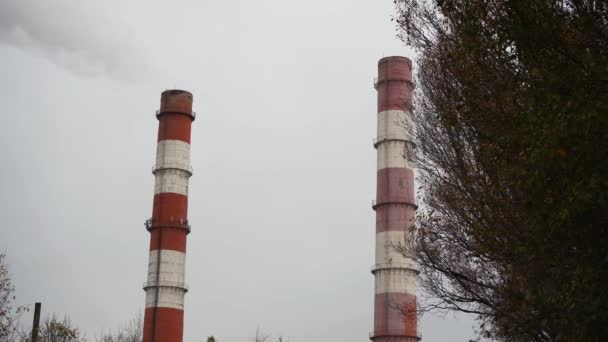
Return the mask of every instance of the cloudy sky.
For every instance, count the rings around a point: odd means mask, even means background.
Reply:
[[[191,291],[186,295],[185,342],[196,342],[213,333],[220,342],[248,341],[258,325],[265,331],[284,334],[293,342],[366,341],[372,328],[373,280],[374,215],[370,204],[375,195],[376,156],[372,144],[376,122],[376,95],[372,85],[378,58],[391,55],[415,56],[395,35],[392,0],[306,0],[166,1],[0,0],[0,146],[3,156],[0,178],[0,250],[8,255],[20,305],[42,300],[44,312],[66,314],[91,337],[104,330],[115,328],[143,309],[149,237],[142,224],[151,214],[154,179],[150,171],[155,159],[157,121],[154,115],[162,90],[178,87],[193,92],[198,116],[193,125],[191,159],[195,172],[190,183],[190,220],[194,228],[189,236],[186,277]],[[450,316],[425,316],[420,323],[425,341],[466,341],[473,333],[471,318]],[[28,327],[31,314],[24,315]]]

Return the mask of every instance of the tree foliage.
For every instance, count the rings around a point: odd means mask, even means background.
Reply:
[[[274,342],[272,341],[281,342],[287,342],[287,338],[286,340],[282,335],[278,335],[275,340],[272,334],[264,332],[258,327],[256,330],[255,336],[250,339],[250,341],[255,342]]]
[[[70,318],[66,316],[63,320],[60,320],[54,315],[44,319],[41,325],[39,335],[39,342],[86,342],[86,338],[82,334],[80,330],[72,324]]]
[[[21,306],[16,306],[14,302],[15,298],[14,292],[15,288],[13,284],[6,259],[6,256],[3,252],[0,256],[0,342],[11,342],[17,340],[19,336],[19,328],[18,323],[20,315],[27,309]]]
[[[134,317],[125,325],[120,328],[115,332],[109,332],[102,335],[101,337],[97,338],[97,342],[141,342],[143,339],[143,321],[141,313],[139,313]]]
[[[415,113],[421,193],[416,235],[412,246],[404,246],[402,252],[414,255],[421,268],[419,282],[429,295],[421,309],[455,310],[479,314],[482,335],[505,341],[600,341],[608,332],[608,292],[604,289],[608,279],[608,6],[605,1],[575,0],[554,1],[542,0],[517,1],[497,0],[397,0],[397,20],[403,39],[418,50]]]
[[[27,310],[27,307],[21,306],[17,306],[14,302],[16,298],[14,294],[15,290],[10,274],[5,254],[0,253],[0,342],[13,342],[18,341],[27,342],[31,342],[31,331],[24,329],[20,322],[21,314]],[[87,342],[86,338],[79,328],[74,326],[67,315],[61,320],[54,314],[45,318],[41,323],[39,331],[39,342]],[[141,342],[143,339],[143,320],[141,314],[138,314],[127,323],[115,332],[104,333],[95,340],[99,342]]]

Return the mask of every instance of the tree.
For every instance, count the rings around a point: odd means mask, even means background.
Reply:
[[[71,320],[67,316],[62,320],[56,319],[58,318],[54,315],[44,319],[40,331],[39,340],[42,342],[86,342],[86,338],[81,334],[80,330],[72,325]]]
[[[141,313],[139,313],[134,317],[125,325],[119,329],[116,333],[109,332],[104,334],[96,340],[99,342],[141,342],[143,339],[143,322]]]
[[[497,0],[397,0],[397,21],[403,39],[419,51],[415,117],[421,193],[414,240],[399,250],[417,259],[421,271],[419,282],[429,296],[421,306],[422,310],[456,310],[479,315],[481,336],[507,341],[601,341],[608,332],[608,293],[604,285],[608,279],[608,180],[608,3],[600,1],[571,0],[557,1],[541,0],[519,1]]]
[[[259,326],[256,330],[256,332],[255,337],[251,338],[251,342],[271,342],[272,338],[272,334],[266,333],[262,331],[261,330]],[[283,336],[279,335],[276,340],[276,342],[284,342],[284,340]]]
[[[27,309],[24,307],[14,305],[15,297],[14,293],[15,288],[12,282],[5,254],[0,252],[0,342],[11,342],[18,339],[20,329],[18,325],[19,316]]]
[[[27,307],[14,305],[15,298],[14,294],[15,288],[11,280],[5,253],[0,253],[0,342],[12,342],[16,341],[27,342],[31,342],[31,335],[29,330],[22,328],[19,322],[20,317],[23,312],[27,311]],[[45,318],[41,324],[39,335],[39,342],[86,342],[86,339],[78,328],[72,325],[70,318],[67,316],[61,321],[54,315]],[[102,342],[141,342],[143,338],[143,322],[141,314],[138,314],[116,332],[103,334],[97,341]]]

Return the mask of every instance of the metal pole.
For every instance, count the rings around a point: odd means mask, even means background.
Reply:
[[[39,329],[40,317],[41,307],[41,303],[36,301],[35,306],[34,317],[32,330],[32,334],[31,338],[32,342],[38,342]]]

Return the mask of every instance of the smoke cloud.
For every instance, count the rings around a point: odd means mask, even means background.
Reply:
[[[104,15],[100,8],[96,8],[96,2],[60,0],[0,0],[0,44],[7,44],[41,57],[81,75],[92,76],[103,74],[119,79],[132,80],[141,79],[148,70],[142,52],[136,48],[134,36],[127,26],[108,15]]]

